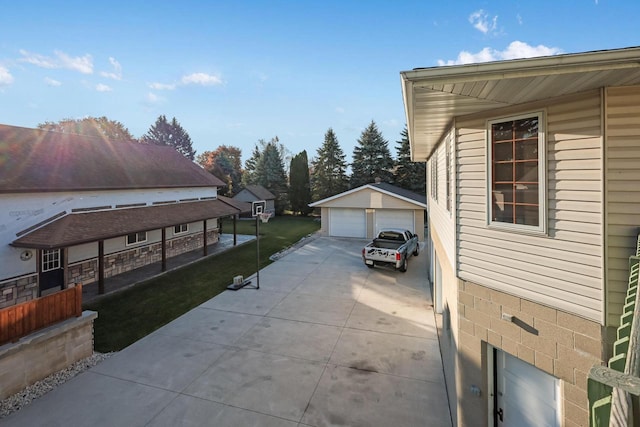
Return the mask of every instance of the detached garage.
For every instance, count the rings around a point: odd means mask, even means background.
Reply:
[[[387,183],[371,183],[310,204],[314,208],[321,208],[321,233],[336,237],[373,238],[382,228],[400,228],[407,229],[417,234],[420,240],[424,240],[424,221],[426,206],[426,197]]]

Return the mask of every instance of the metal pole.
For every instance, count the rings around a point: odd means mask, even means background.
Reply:
[[[258,214],[256,217],[256,243],[257,251],[256,249],[257,257],[257,263],[256,284],[256,289],[259,289],[260,284],[259,281],[260,261],[259,248],[259,241],[260,237],[259,232],[259,228],[260,218]]]

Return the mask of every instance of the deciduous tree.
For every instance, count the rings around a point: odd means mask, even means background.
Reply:
[[[70,133],[84,135],[92,137],[105,138],[112,140],[124,142],[139,142],[131,134],[127,128],[120,121],[111,120],[104,116],[100,117],[88,117],[80,119],[70,119],[72,118],[63,119],[57,122],[52,122],[48,121],[40,124],[37,127],[44,130],[65,133]]]
[[[242,177],[241,158],[241,150],[236,147],[223,145],[212,151],[207,151],[197,156],[197,161],[203,168],[224,181],[227,185],[222,194],[231,197],[237,193],[240,189]]]

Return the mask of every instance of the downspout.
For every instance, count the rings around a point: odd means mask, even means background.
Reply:
[[[607,180],[608,172],[607,151],[606,147],[607,143],[607,133],[608,121],[606,116],[607,112],[607,90],[603,86],[600,91],[601,107],[601,157],[602,163],[601,172],[601,185],[602,221],[601,227],[602,239],[601,253],[602,265],[602,316],[601,323],[605,329],[605,335],[608,322],[607,284],[608,272],[608,240],[607,236],[608,230],[608,216],[607,195],[608,185]],[[606,344],[609,340],[605,340],[605,346],[603,356],[608,357],[608,349]]]

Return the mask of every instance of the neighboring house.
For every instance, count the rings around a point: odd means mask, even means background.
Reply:
[[[453,417],[457,425],[575,426],[588,424],[587,375],[592,365],[603,363],[611,353],[612,331],[620,319],[629,276],[628,257],[634,254],[640,221],[640,47],[478,64],[417,69],[400,73],[413,161],[427,161],[429,237],[432,264],[430,274],[436,311],[441,313],[441,346]]]
[[[424,240],[426,197],[387,183],[377,182],[362,186],[310,204],[309,207],[321,208],[321,233],[326,235],[340,237],[373,238],[382,228],[404,228],[418,234],[420,240]]]
[[[235,200],[250,203],[258,201],[265,201],[266,203],[264,211],[275,215],[275,201],[276,197],[267,189],[260,185],[248,185],[232,198]]]
[[[0,308],[23,302],[77,283],[87,284],[98,281],[103,287],[104,279],[154,262],[160,262],[165,270],[167,257],[201,248],[218,241],[218,218],[238,214],[242,209],[217,198],[217,188],[225,184],[177,152],[171,147],[110,141],[77,135],[0,125],[0,303]]]

